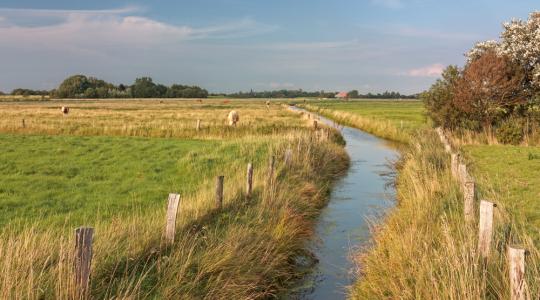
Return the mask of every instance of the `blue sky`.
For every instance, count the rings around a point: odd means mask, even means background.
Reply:
[[[436,1],[432,0],[211,0],[174,1],[170,0],[143,1],[0,0],[0,90],[7,91],[19,87],[46,89],[54,88],[67,76],[80,73],[94,76],[116,83],[131,83],[136,77],[149,76],[164,84],[179,83],[200,85],[213,92],[221,91],[286,89],[323,90],[346,90],[357,89],[362,92],[381,92],[388,89],[412,94],[426,89],[437,77],[443,67],[449,64],[463,65],[463,55],[475,42],[498,38],[502,22],[515,18],[526,18],[529,12],[540,9],[539,1],[519,0]]]

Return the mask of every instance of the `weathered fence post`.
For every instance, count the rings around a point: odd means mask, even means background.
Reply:
[[[318,128],[318,124],[317,120],[314,120],[313,123],[313,127],[316,131]]]
[[[465,182],[464,187],[464,215],[466,223],[471,224],[474,218],[474,212],[475,190],[475,182],[471,179],[470,178]]]
[[[463,185],[465,181],[466,181],[468,177],[467,168],[465,164],[463,163],[459,163],[458,166],[458,176],[459,180],[461,183]]]
[[[92,255],[92,245],[94,230],[94,228],[88,227],[80,227],[75,230],[75,260],[74,264],[75,274],[75,281],[77,298],[82,299],[86,299],[88,296],[88,290],[90,278]]]
[[[176,226],[176,220],[179,203],[180,195],[178,194],[170,193],[168,199],[167,211],[166,220],[166,229],[165,236],[167,243],[172,244],[174,243],[175,232]]]
[[[459,154],[455,153],[452,153],[451,156],[451,171],[452,175],[456,180],[458,177],[458,170],[459,158]]]
[[[482,258],[487,259],[489,255],[492,237],[493,227],[493,210],[494,204],[488,201],[482,200],[480,203],[479,229],[478,249]]]
[[[199,119],[197,119],[196,128],[197,131],[199,131],[201,127],[201,120]]]
[[[219,209],[221,209],[223,205],[223,195],[224,187],[223,189],[224,181],[224,176],[222,175],[216,177],[216,207]]]
[[[525,249],[515,248],[508,246],[507,255],[508,255],[509,271],[511,294],[511,300],[526,300],[526,291],[525,270]]]
[[[22,119],[22,128],[25,128],[26,127],[25,123],[25,119]]]
[[[252,194],[253,186],[253,166],[251,162],[249,162],[247,168],[247,185],[246,194],[248,198],[251,198]]]

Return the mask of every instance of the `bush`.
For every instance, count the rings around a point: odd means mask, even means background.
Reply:
[[[506,144],[510,144],[515,145],[520,144],[523,140],[524,136],[523,127],[523,123],[521,120],[510,118],[501,123],[501,125],[497,128],[496,133],[497,140],[501,143]]]

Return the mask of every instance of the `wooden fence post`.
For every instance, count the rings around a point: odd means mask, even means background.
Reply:
[[[313,123],[313,127],[316,131],[318,128],[318,124],[317,120],[314,120]]]
[[[80,227],[75,230],[75,262],[74,266],[75,272],[75,281],[77,297],[80,299],[86,299],[88,296],[88,290],[90,278],[92,255],[92,247],[94,228],[88,227]]]
[[[199,131],[201,127],[201,120],[199,119],[197,119],[196,130]]]
[[[22,122],[22,128],[25,128],[26,127],[25,120],[23,117]]]
[[[246,194],[248,198],[251,198],[252,194],[253,186],[253,166],[251,162],[249,162],[247,168],[247,187]]]
[[[462,185],[463,185],[465,181],[466,181],[468,177],[467,168],[465,164],[463,163],[459,163],[458,166],[458,178]]]
[[[465,182],[464,187],[464,215],[466,223],[471,224],[474,218],[474,212],[475,190],[475,183],[473,180],[469,179]]]
[[[216,207],[219,209],[221,209],[223,205],[224,180],[224,176],[222,175],[216,177]]]
[[[489,255],[492,237],[493,227],[493,210],[494,204],[483,199],[480,203],[479,229],[478,249],[482,258],[487,259]]]
[[[167,243],[172,244],[174,243],[176,224],[176,220],[179,203],[180,195],[171,193],[168,198],[167,212],[166,219],[166,229],[165,236]]]
[[[525,270],[525,249],[515,248],[508,246],[507,255],[508,255],[509,271],[511,294],[511,300],[526,300],[526,291]]]
[[[451,171],[452,175],[456,180],[458,177],[458,168],[459,158],[459,154],[455,153],[452,153],[451,156]]]

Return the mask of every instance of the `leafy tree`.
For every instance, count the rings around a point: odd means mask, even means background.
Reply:
[[[353,90],[348,93],[348,97],[354,99],[354,98],[358,98],[359,96],[359,94],[357,90]]]
[[[149,98],[156,97],[157,93],[157,89],[156,85],[150,77],[144,77],[140,78],[137,78],[134,83],[131,87],[131,96],[135,98]]]
[[[467,64],[460,79],[457,82],[454,98],[455,106],[469,116],[469,119],[475,120],[484,126],[491,126],[497,121],[505,118],[514,112],[515,108],[527,102],[525,90],[525,70],[505,55],[499,55],[494,51],[491,50],[484,53],[479,57]]]
[[[461,122],[462,113],[455,107],[453,100],[457,83],[461,79],[460,69],[456,66],[449,66],[442,72],[442,78],[437,80],[431,87],[429,90],[421,94],[420,98],[424,102],[428,114],[436,124],[448,128],[456,128]]]

